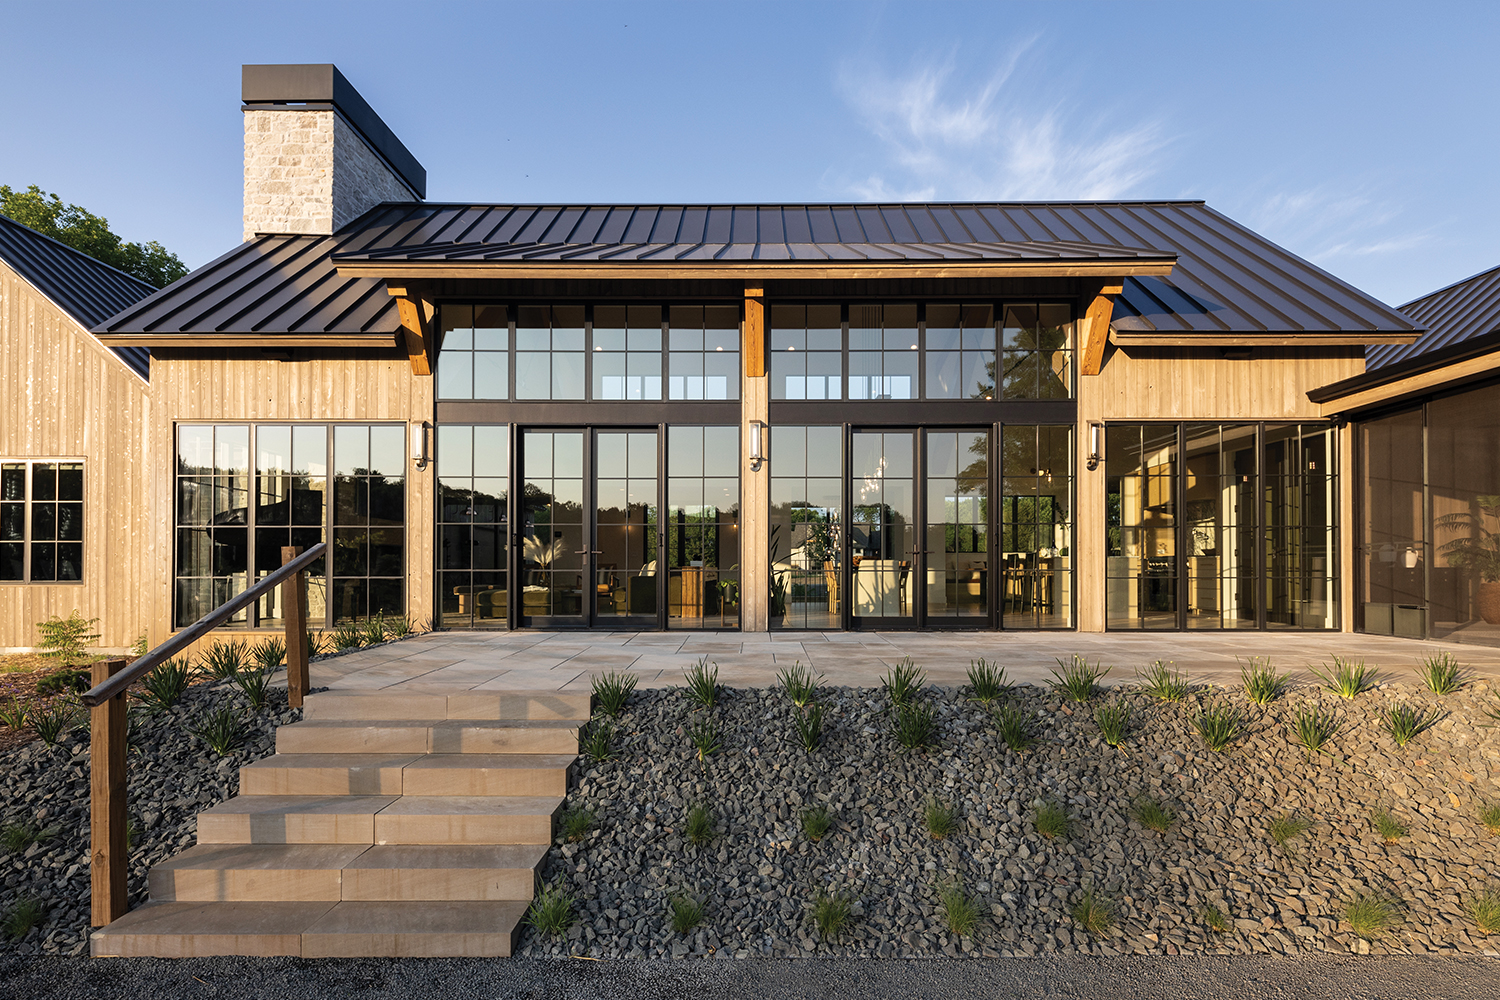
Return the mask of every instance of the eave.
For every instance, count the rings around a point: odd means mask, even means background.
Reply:
[[[717,279],[746,281],[863,279],[870,280],[1059,277],[1086,277],[1169,276],[1175,263],[1175,255],[1153,259],[1103,260],[1052,262],[1034,260],[926,263],[856,262],[714,262],[703,264],[664,263],[574,264],[551,262],[350,261],[334,263],[339,276],[405,280],[469,279],[594,280],[672,280]]]

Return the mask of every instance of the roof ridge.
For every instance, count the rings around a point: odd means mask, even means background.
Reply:
[[[1403,311],[1412,306],[1443,293],[1450,291],[1460,286],[1494,272],[1500,271],[1500,265],[1495,265],[1422,295],[1394,308]]]
[[[148,294],[158,290],[155,286],[103,261],[22,223],[0,212],[0,221],[23,230],[30,235],[55,245],[68,253],[85,261],[92,265],[107,269],[124,278],[149,290]]]

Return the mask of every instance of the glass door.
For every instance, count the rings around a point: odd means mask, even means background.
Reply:
[[[595,433],[593,549],[585,555],[592,560],[590,593],[594,625],[626,629],[659,627],[661,564],[658,493],[660,472],[657,430],[602,430]]]
[[[988,579],[990,567],[990,433],[985,428],[923,432],[925,448],[925,547],[921,554],[925,599],[925,624],[934,627],[983,627],[991,620]]]
[[[588,624],[588,608],[585,604],[585,582],[593,575],[585,568],[590,554],[583,541],[590,536],[585,530],[586,442],[587,432],[580,430],[527,430],[521,435],[522,505],[522,529],[519,559],[520,603],[518,610],[523,626],[550,628],[583,627]]]
[[[851,494],[850,563],[852,580],[850,610],[855,628],[910,628],[917,624],[916,580],[920,579],[917,545],[918,512],[917,507],[916,431],[857,430],[851,435]]]

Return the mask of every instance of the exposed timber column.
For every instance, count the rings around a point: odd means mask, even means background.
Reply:
[[[746,283],[742,327],[741,448],[741,544],[740,548],[741,600],[741,629],[745,632],[765,632],[769,630],[769,460],[752,462],[750,458],[751,428],[754,422],[769,426],[769,380],[766,375],[764,287],[759,283]],[[769,434],[762,431],[762,449],[768,448]]]
[[[1092,448],[1092,423],[1103,421],[1109,408],[1109,389],[1102,375],[1115,295],[1122,292],[1124,283],[1116,278],[1084,285],[1081,301],[1082,311],[1076,336],[1081,360],[1077,392],[1077,424],[1075,432],[1075,549],[1074,565],[1077,581],[1077,629],[1082,632],[1101,632],[1105,630],[1107,597],[1106,474],[1103,460],[1091,471],[1088,466]],[[1103,432],[1101,428],[1099,445],[1103,455]]]

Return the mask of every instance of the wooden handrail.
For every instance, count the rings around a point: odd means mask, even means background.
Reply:
[[[80,697],[83,704],[91,708],[122,692],[148,672],[199,640],[210,631],[232,618],[236,613],[285,580],[301,572],[326,553],[329,544],[320,542],[269,574],[253,586],[207,614],[192,625],[182,630],[102,683],[96,685]],[[288,657],[293,652],[289,642]]]

